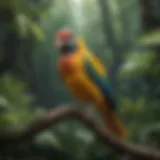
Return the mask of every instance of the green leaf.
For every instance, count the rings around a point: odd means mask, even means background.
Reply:
[[[43,32],[41,28],[40,29],[40,25],[39,27],[36,23],[32,22],[31,27],[30,25],[32,32],[38,40],[44,41],[45,37]]]
[[[16,19],[17,25],[19,29],[18,32],[19,30],[20,35],[24,37],[28,35],[29,27],[30,23],[28,17],[26,15],[22,14],[17,14]]]
[[[43,145],[55,146],[59,148],[61,148],[61,146],[57,138],[53,133],[49,131],[46,131],[37,135],[35,140],[37,144],[41,145],[45,146]]]
[[[158,30],[155,30],[147,34],[146,34],[139,39],[137,43],[138,45],[143,46],[147,46],[160,45],[160,29],[156,29]]]
[[[124,64],[120,69],[119,75],[120,77],[124,76],[128,76],[132,74],[142,74],[149,70],[149,68],[151,64],[155,59],[156,58],[156,54],[155,53],[147,52],[149,53],[145,52],[147,53],[135,53],[129,54],[127,58],[126,57],[126,62]]]

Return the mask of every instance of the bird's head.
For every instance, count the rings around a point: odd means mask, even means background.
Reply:
[[[67,29],[62,29],[59,31],[58,32],[56,36],[56,48],[58,48],[58,49],[62,55],[66,55],[74,53],[74,52],[77,48],[77,44],[75,32],[74,34],[71,30]]]

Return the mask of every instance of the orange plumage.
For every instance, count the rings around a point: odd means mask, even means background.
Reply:
[[[102,64],[99,59],[90,52],[89,51],[85,45],[82,39],[78,37],[76,42],[78,46],[78,48],[73,52],[66,55],[62,55],[59,60],[58,63],[58,67],[61,77],[72,93],[76,98],[82,101],[89,102],[94,104],[97,106],[98,110],[104,121],[109,130],[110,131],[115,135],[117,135],[123,139],[126,135],[126,129],[117,114],[116,110],[111,109],[110,104],[108,103],[111,99],[105,95],[103,91],[101,82],[99,83],[104,77],[107,77],[107,72],[105,68]],[[91,77],[87,71],[85,63],[86,62],[91,65],[92,70],[94,70],[94,73],[95,77],[93,76]],[[106,84],[103,84],[104,88],[106,88],[108,84],[107,85],[107,81]],[[104,92],[110,94],[109,91],[108,92]],[[98,82],[97,84],[95,80]]]

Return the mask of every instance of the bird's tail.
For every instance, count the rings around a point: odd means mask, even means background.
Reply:
[[[120,119],[115,110],[113,110],[109,107],[105,105],[107,104],[103,104],[99,106],[99,111],[104,121],[105,125],[107,125],[108,131],[122,139],[125,139],[127,136],[127,130],[124,125],[122,121]]]

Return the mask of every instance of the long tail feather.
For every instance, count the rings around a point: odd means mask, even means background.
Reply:
[[[99,111],[104,121],[105,125],[107,125],[107,127],[109,131],[110,132],[119,137],[123,139],[127,137],[127,130],[124,125],[122,121],[120,119],[116,112],[116,111],[113,110],[106,106],[106,104],[103,104],[99,106]]]

